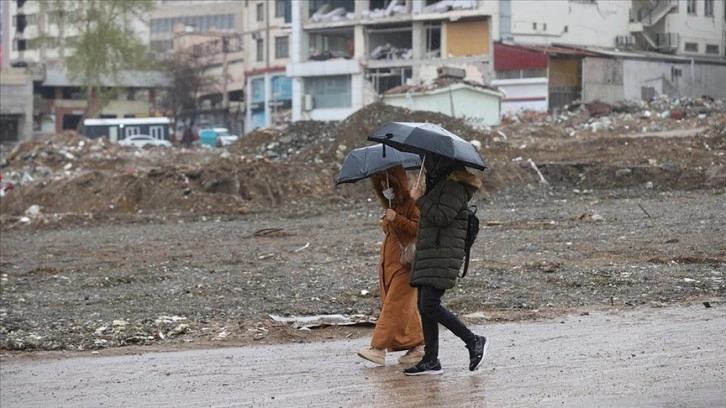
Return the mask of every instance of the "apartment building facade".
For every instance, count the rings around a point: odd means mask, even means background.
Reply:
[[[575,46],[608,48],[612,49],[652,51],[669,54],[709,57],[726,57],[726,0],[576,0],[558,1],[516,0],[501,0],[501,25],[500,36],[502,40],[519,44],[536,45],[565,44]]]
[[[209,89],[201,90],[197,109],[193,112],[178,112],[180,123],[174,125],[178,128],[193,121],[199,127],[225,127],[235,134],[244,131],[245,114],[244,95],[246,85],[245,72],[245,56],[243,36],[246,9],[243,2],[230,0],[159,0],[149,18],[149,45],[151,52],[159,58],[179,51],[193,49],[195,55],[204,60],[207,67],[205,75],[216,79]]]
[[[498,2],[473,0],[469,1],[353,0],[328,1],[322,0],[293,1],[291,57],[287,72],[292,79],[292,120],[341,120],[367,104],[374,101],[385,91],[407,83],[435,78],[439,67],[445,65],[466,70],[466,80],[486,84],[490,77],[491,52],[495,22],[492,17],[498,13]]]
[[[503,112],[508,113],[522,108],[557,109],[576,99],[587,100],[598,99],[611,102],[623,99],[641,99],[656,94],[697,97],[703,95],[726,98],[726,51],[726,0],[576,0],[549,2],[526,0],[501,0],[499,41],[495,46],[495,78],[492,84],[503,88],[507,96],[503,102]]]
[[[286,75],[286,67],[290,61],[292,10],[297,1],[287,0],[251,0],[245,2],[245,19],[243,35],[246,58],[245,63],[246,87],[246,119],[245,130],[248,132],[255,128],[284,125],[291,121],[292,95],[291,79]]]
[[[1,69],[8,72],[0,80],[1,93],[12,92],[14,98],[22,98],[22,105],[31,107],[20,112],[4,112],[5,108],[12,106],[6,103],[0,110],[1,128],[17,131],[3,133],[3,139],[16,141],[29,139],[36,135],[57,133],[65,129],[75,129],[87,107],[86,98],[82,90],[82,84],[69,78],[62,63],[63,58],[69,54],[69,45],[78,34],[72,25],[65,24],[64,16],[73,11],[70,3],[61,1],[45,2],[30,0],[10,0],[1,2],[3,22],[2,26],[3,56]],[[154,115],[157,88],[164,87],[164,77],[154,73],[125,72],[113,80],[109,80],[108,86],[125,89],[99,112],[102,117],[129,117]],[[126,23],[139,33],[140,38],[148,37],[144,22],[136,19],[129,19]],[[24,78],[28,85],[18,86],[19,78]],[[9,76],[10,69],[25,71],[23,75],[17,72]]]

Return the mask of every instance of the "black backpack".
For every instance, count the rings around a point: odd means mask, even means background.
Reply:
[[[471,247],[472,247],[478,235],[480,227],[480,223],[479,219],[476,214],[478,208],[474,205],[468,207],[468,218],[467,231],[465,239],[465,260],[463,272],[460,276],[462,278],[466,276],[469,264]]]

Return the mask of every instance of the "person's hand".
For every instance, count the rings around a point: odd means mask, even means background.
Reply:
[[[393,221],[395,218],[397,214],[393,209],[388,208],[385,213],[384,216],[385,219],[389,221]]]
[[[419,187],[414,187],[410,190],[410,194],[414,201],[419,199],[422,195],[423,193],[420,185]]]

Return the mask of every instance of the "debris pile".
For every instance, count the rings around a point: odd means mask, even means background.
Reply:
[[[706,97],[698,98],[677,98],[659,97],[650,102],[626,100],[613,104],[596,101],[587,103],[575,102],[551,114],[538,111],[523,111],[513,115],[505,116],[502,121],[504,126],[516,132],[535,134],[539,137],[588,137],[588,134],[611,134],[646,133],[680,129],[692,129],[708,126],[726,115],[726,100]]]
[[[149,147],[142,149],[120,146],[104,138],[90,139],[70,131],[42,140],[30,140],[2,152],[0,222],[3,227],[11,223],[53,222],[64,219],[101,220],[131,215],[152,217],[219,216],[261,211],[287,204],[300,207],[300,212],[319,204],[367,194],[367,187],[361,183],[336,189],[334,183],[341,164],[349,150],[371,144],[366,136],[388,121],[426,122],[435,123],[480,146],[489,168],[482,176],[486,193],[522,184],[539,184],[543,178],[578,185],[587,174],[574,168],[586,162],[611,166],[591,169],[603,175],[587,188],[633,187],[644,180],[611,176],[634,173],[631,166],[649,166],[647,177],[673,178],[661,186],[680,189],[685,182],[693,188],[721,186],[726,138],[726,101],[707,98],[659,99],[649,103],[628,101],[616,104],[576,103],[554,113],[525,111],[503,118],[501,126],[495,128],[478,126],[464,119],[433,112],[417,111],[375,103],[361,109],[340,122],[301,121],[279,128],[256,129],[225,149],[196,146],[175,148]],[[665,174],[663,168],[675,170]]]

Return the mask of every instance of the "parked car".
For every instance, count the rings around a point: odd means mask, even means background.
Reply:
[[[200,144],[205,145],[211,147],[221,147],[230,145],[234,143],[238,138],[238,136],[230,134],[227,128],[204,128],[199,131],[199,140]]]
[[[173,145],[169,140],[157,139],[147,135],[138,134],[130,136],[118,141],[117,143],[124,146],[136,146],[134,147],[142,148],[148,145],[155,146],[167,147],[171,147]]]
[[[223,147],[231,145],[235,143],[238,139],[237,135],[230,134],[226,128],[216,128],[214,129],[217,133],[216,142],[216,147]]]

